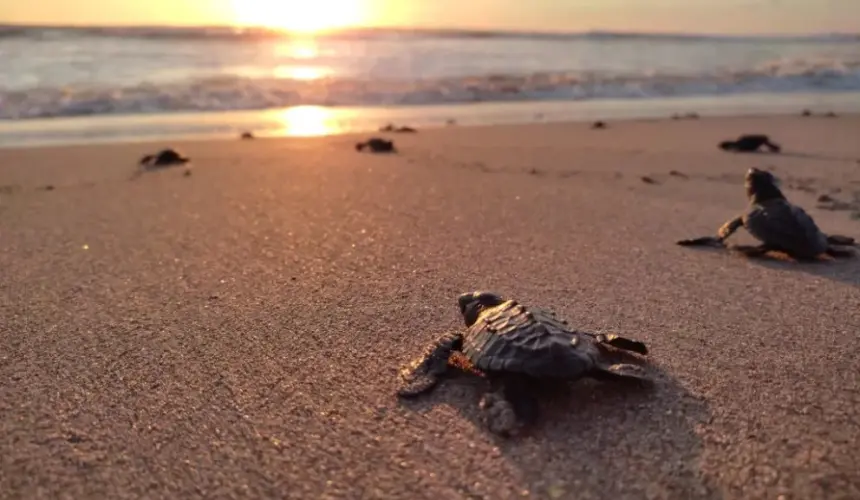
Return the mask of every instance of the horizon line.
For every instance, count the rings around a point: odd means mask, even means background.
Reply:
[[[301,33],[276,27],[247,24],[109,24],[11,23],[0,21],[0,28],[49,29],[176,29],[212,29],[235,30],[252,30],[275,33],[298,34],[303,36],[332,35],[354,32],[385,31],[395,32],[399,31],[474,34],[478,35],[483,34],[491,35],[498,34],[568,36],[602,34],[635,36],[640,35],[676,37],[726,37],[733,38],[752,37],[804,37],[837,36],[860,37],[860,31],[773,32],[754,32],[748,33],[726,32],[654,31],[619,30],[598,28],[592,28],[585,30],[541,30],[511,27],[485,28],[456,26],[398,25],[359,25],[325,29],[312,33]]]

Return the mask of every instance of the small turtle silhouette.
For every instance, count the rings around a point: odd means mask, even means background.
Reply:
[[[594,129],[603,129],[607,128],[607,125],[602,121],[597,121],[593,123],[591,128]]]
[[[355,145],[355,149],[358,151],[362,151],[366,148],[375,153],[390,153],[397,152],[392,141],[374,137],[364,142],[360,142]]]
[[[407,133],[414,133],[418,131],[412,127],[406,126],[402,126],[398,127],[390,123],[385,126],[380,128],[379,131],[382,132]]]
[[[244,131],[240,136],[241,139],[244,140],[250,140],[255,138],[255,137],[252,132],[248,131]]]
[[[736,140],[727,140],[720,143],[719,148],[726,151],[745,152],[754,152],[759,150],[763,146],[769,150],[777,153],[781,151],[781,146],[771,141],[767,135],[761,134],[744,134]]]
[[[176,150],[168,148],[161,151],[153,155],[147,155],[141,158],[140,163],[141,166],[152,168],[173,166],[187,164],[190,160],[190,158],[184,156],[177,152]]]

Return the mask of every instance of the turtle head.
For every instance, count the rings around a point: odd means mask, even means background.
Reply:
[[[736,141],[728,140],[720,142],[719,147],[720,149],[728,151],[733,150],[736,148]]]
[[[494,293],[488,292],[476,291],[462,294],[458,298],[458,305],[467,327],[472,326],[477,320],[480,314],[484,309],[501,305],[506,300]]]
[[[757,202],[761,202],[773,199],[784,199],[784,196],[779,187],[781,182],[778,178],[768,171],[752,167],[747,172],[745,178],[745,186],[747,194],[751,201]]]

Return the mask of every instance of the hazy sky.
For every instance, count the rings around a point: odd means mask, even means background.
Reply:
[[[860,32],[860,0],[467,0],[43,0],[0,0],[0,23],[72,24],[122,24],[219,25],[266,21],[284,26],[324,25],[327,12],[332,14],[336,24],[384,26],[420,26],[478,28],[504,28],[558,31],[607,30],[734,33]]]

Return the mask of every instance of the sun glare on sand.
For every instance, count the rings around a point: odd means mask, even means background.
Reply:
[[[319,106],[299,106],[278,111],[277,110],[275,118],[281,125],[281,132],[285,135],[290,136],[303,137],[322,136],[331,134],[337,132],[340,127],[337,122],[335,114],[328,108]]]
[[[261,26],[282,29],[287,31],[307,34],[334,29],[359,25],[364,22],[367,15],[364,0],[232,0],[233,8],[237,23],[244,25]]]

